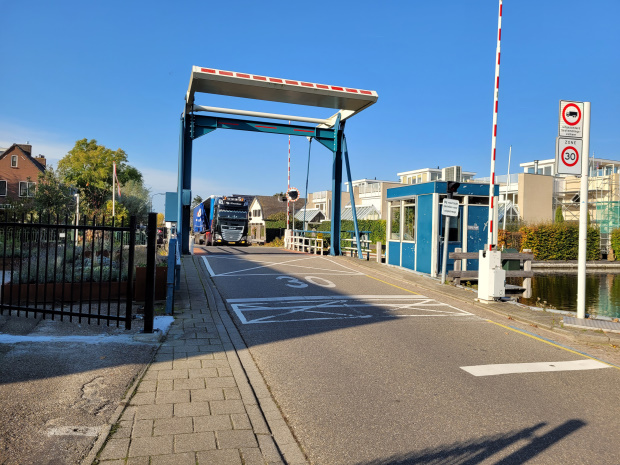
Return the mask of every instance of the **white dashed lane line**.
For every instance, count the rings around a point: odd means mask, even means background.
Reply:
[[[571,371],[590,370],[606,368],[611,368],[610,365],[591,359],[569,361],[553,362],[520,363],[482,365],[461,367],[460,368],[476,377],[523,373],[533,373],[550,372]]]

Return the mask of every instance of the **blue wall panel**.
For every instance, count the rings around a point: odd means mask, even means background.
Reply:
[[[394,241],[390,241],[388,242],[389,252],[389,260],[388,264],[398,266],[400,266],[400,242]]]
[[[483,250],[484,246],[487,241],[488,227],[488,206],[478,206],[470,205],[468,211],[467,245],[467,252],[478,252],[479,250]],[[479,259],[467,260],[467,270],[478,270],[478,265]],[[470,225],[473,229],[469,229]]]
[[[417,219],[417,238],[418,248],[417,271],[430,274],[432,266],[431,260],[432,254],[432,223],[433,195],[422,195],[418,196],[416,213]]]
[[[415,271],[415,243],[404,242],[402,245],[402,267],[410,269]]]

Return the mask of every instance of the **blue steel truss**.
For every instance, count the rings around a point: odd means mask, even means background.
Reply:
[[[330,255],[341,255],[340,242],[341,196],[343,164],[344,157],[351,194],[350,195],[354,217],[354,226],[357,240],[358,258],[363,258],[355,209],[352,181],[349,166],[348,153],[344,136],[344,123],[338,114],[335,124],[332,128],[311,127],[302,125],[242,119],[223,116],[208,116],[189,113],[181,117],[178,195],[179,201],[179,210],[177,231],[181,239],[182,254],[189,254],[189,224],[191,215],[190,206],[192,151],[192,141],[217,129],[227,129],[295,136],[311,137],[333,152],[332,189],[332,214],[331,231],[332,243],[330,249]]]

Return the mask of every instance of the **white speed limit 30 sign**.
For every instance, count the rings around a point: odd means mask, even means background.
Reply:
[[[580,139],[560,138],[557,139],[556,150],[556,161],[555,165],[557,170],[557,174],[581,175],[582,153],[583,141]]]

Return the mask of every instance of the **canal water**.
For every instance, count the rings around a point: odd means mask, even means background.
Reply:
[[[574,312],[577,310],[577,292],[578,282],[576,270],[572,272],[546,272],[542,273],[536,272],[532,280],[532,298],[526,299],[520,297],[519,302],[527,305]],[[600,272],[586,273],[586,313],[595,316],[603,316],[613,318],[620,318],[620,273]],[[522,278],[512,278],[507,281],[514,285],[522,282]]]

